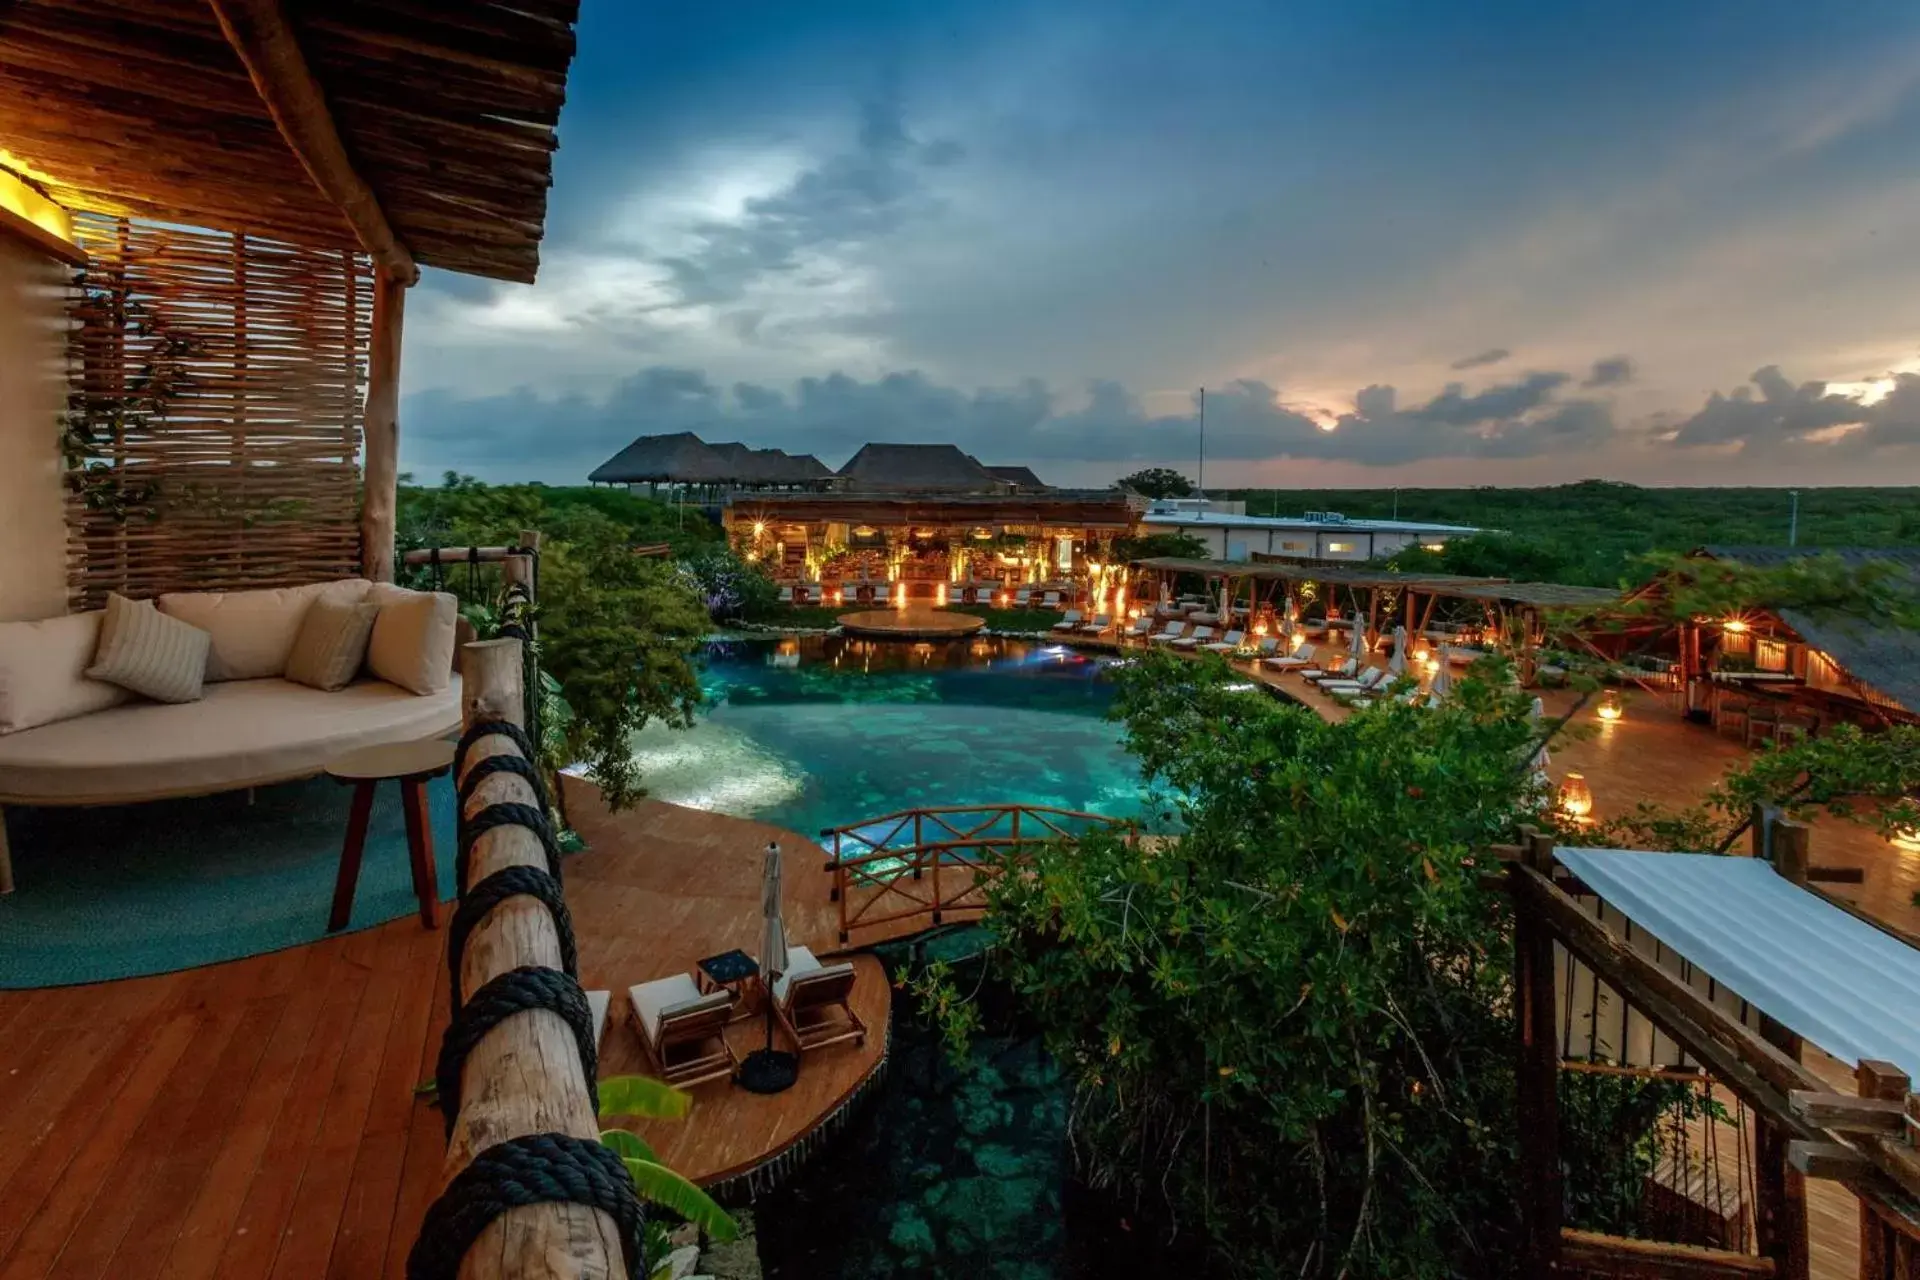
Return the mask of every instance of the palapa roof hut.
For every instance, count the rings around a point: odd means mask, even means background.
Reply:
[[[781,483],[819,487],[834,481],[835,473],[812,454],[790,455],[777,448],[755,450],[756,455],[762,457]]]
[[[110,589],[143,596],[184,586],[268,586],[352,572],[391,576],[398,443],[397,392],[404,293],[425,265],[512,282],[535,278],[578,0],[417,0],[404,6],[276,0],[15,0],[0,9],[0,265],[8,298],[38,298],[61,350],[13,352],[24,368],[67,370],[68,386],[36,387],[0,406],[0,506],[24,512],[20,546],[0,546],[16,572],[0,590],[0,618],[45,610],[50,580],[71,603],[95,603]]]
[[[855,453],[837,472],[844,490],[863,492],[896,491],[908,492],[1011,493],[1015,486],[997,476],[953,444],[868,443]]]
[[[697,485],[719,484],[737,478],[741,464],[708,445],[691,431],[670,434],[639,437],[588,475],[590,482],[624,484],[639,483]]]

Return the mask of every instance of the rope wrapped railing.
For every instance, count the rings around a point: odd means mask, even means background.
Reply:
[[[452,1011],[435,1074],[449,1135],[441,1194],[429,1209],[408,1260],[408,1280],[585,1280],[589,1277],[637,1276],[642,1258],[643,1213],[622,1161],[598,1141],[596,1026],[578,981],[575,940],[560,886],[560,865],[526,717],[529,689],[525,658],[530,639],[511,635],[462,647],[463,732],[453,768],[460,802],[457,875],[461,898],[448,934]],[[530,598],[530,573],[517,586]]]

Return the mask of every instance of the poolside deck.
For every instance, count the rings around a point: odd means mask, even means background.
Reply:
[[[78,1277],[254,1278],[399,1276],[424,1209],[438,1190],[444,1146],[441,1114],[413,1092],[430,1074],[447,1013],[443,931],[426,932],[412,919],[259,957],[160,976],[71,988],[0,993],[0,1280]],[[626,1016],[625,988],[733,946],[752,947],[757,933],[760,853],[769,838],[800,842],[777,828],[655,803],[609,815],[589,786],[569,784],[570,811],[593,850],[568,862],[568,894],[579,936],[583,982],[616,990],[602,1073],[646,1069]],[[874,1033],[863,1047],[839,1046],[806,1058],[797,1088],[769,1099],[720,1085],[702,1086],[687,1120],[643,1129],[671,1164],[704,1182],[725,1180],[779,1156],[829,1118],[879,1067],[891,995],[878,961],[863,957],[854,1005]],[[837,925],[820,860],[808,855],[788,859],[785,898],[791,939],[823,953],[833,948]],[[741,1023],[731,1032],[748,1048],[760,1028]]]

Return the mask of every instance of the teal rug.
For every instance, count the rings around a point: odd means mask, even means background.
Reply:
[[[0,989],[62,986],[161,973],[283,949],[324,937],[352,788],[320,778],[266,788],[211,797],[87,809],[6,809],[17,889],[0,900]],[[349,931],[366,928],[415,913],[397,782],[378,787]],[[451,781],[444,776],[428,786],[439,888],[444,900],[454,896],[455,803]]]

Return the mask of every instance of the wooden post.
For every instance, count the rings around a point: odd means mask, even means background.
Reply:
[[[1523,1276],[1548,1277],[1559,1255],[1563,1197],[1559,1149],[1557,1084],[1560,1072],[1560,1051],[1557,1028],[1553,938],[1551,932],[1516,898],[1514,927],[1515,939],[1514,1003],[1518,1044],[1517,1099],[1520,1141],[1519,1194],[1523,1221]],[[1547,878],[1552,876],[1553,843],[1550,837],[1529,829],[1523,833],[1523,864]]]
[[[363,493],[361,523],[363,571],[368,578],[381,582],[392,581],[394,569],[398,465],[398,399],[405,292],[402,281],[382,267],[376,273],[369,350],[369,372],[363,421]]]
[[[461,1101],[442,1173],[450,1181],[482,1151],[499,1142],[543,1132],[559,1132],[590,1140],[600,1132],[583,1080],[577,1044],[568,1022],[549,1010],[533,1009],[510,1016],[482,1037],[466,1059],[460,1093]],[[627,1273],[617,1225],[601,1211],[572,1203],[550,1202],[511,1208],[481,1232],[460,1268],[460,1280],[598,1280]],[[461,959],[460,988],[464,999],[495,977],[525,964],[561,968],[559,937],[552,916],[536,898],[515,895],[494,907],[471,932]],[[463,650],[463,721],[469,726],[491,718],[523,723],[521,642],[507,639],[468,644]],[[512,865],[546,866],[540,838],[524,828],[504,825],[481,834],[473,848],[470,884]],[[495,773],[482,780],[464,807],[468,815],[495,803],[538,803],[533,787],[517,774]],[[467,755],[467,769],[494,755],[519,754],[511,739],[493,734],[476,740]]]
[[[1903,1280],[1920,1273],[1920,1246],[1910,1245],[1897,1234],[1866,1199],[1862,1198],[1859,1204],[1860,1256],[1859,1274],[1863,1277],[1891,1276]],[[1856,1067],[1857,1093],[1863,1098],[1900,1101],[1908,1100],[1911,1083],[1909,1077],[1894,1064],[1877,1060],[1862,1060]],[[1912,1270],[1896,1269],[1903,1260]]]
[[[1777,1280],[1807,1280],[1810,1266],[1805,1174],[1792,1166],[1787,1156],[1792,1135],[1763,1116],[1755,1116],[1755,1218],[1758,1253],[1775,1261]],[[1770,856],[1774,870],[1803,889],[1806,885],[1810,828],[1800,823],[1784,820],[1759,805],[1754,807],[1750,837],[1753,856]],[[1761,1037],[1797,1062],[1802,1056],[1802,1039],[1788,1027],[1762,1014],[1760,1030]]]

